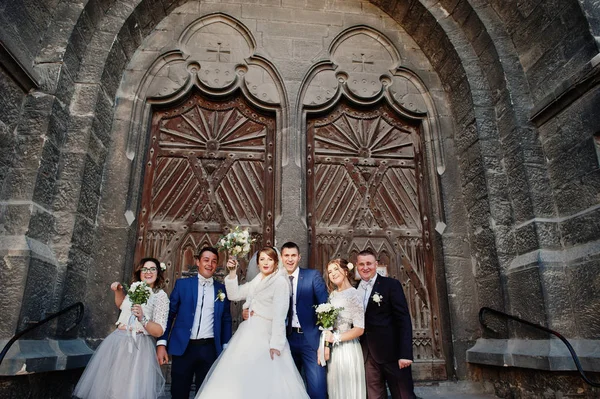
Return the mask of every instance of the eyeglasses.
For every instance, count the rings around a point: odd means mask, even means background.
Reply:
[[[141,272],[146,273],[148,272],[153,273],[157,272],[157,268],[156,267],[152,267],[148,268],[145,267],[141,269]]]

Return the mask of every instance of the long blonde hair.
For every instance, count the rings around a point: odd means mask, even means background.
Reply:
[[[324,272],[324,278],[328,291],[331,292],[336,289],[336,285],[329,279],[329,273],[328,269],[330,265],[334,264],[338,266],[345,274],[346,279],[348,280],[351,286],[353,286],[352,279],[351,277],[352,273],[348,267],[349,262],[345,259],[341,258],[337,258],[329,261],[326,268]]]

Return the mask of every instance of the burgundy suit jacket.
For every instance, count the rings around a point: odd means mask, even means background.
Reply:
[[[413,360],[412,341],[412,323],[406,299],[401,284],[398,280],[378,275],[371,293],[365,312],[365,333],[360,337],[365,361],[369,353],[378,364],[388,363],[397,363],[399,359],[406,359]],[[383,298],[379,304],[374,301],[373,296],[376,292]]]

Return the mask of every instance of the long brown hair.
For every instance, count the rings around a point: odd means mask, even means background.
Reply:
[[[346,278],[349,282],[351,286],[354,286],[352,277],[353,275],[351,270],[349,270],[348,265],[349,262],[345,259],[341,258],[336,258],[328,262],[324,272],[324,278],[328,291],[331,292],[336,289],[336,285],[329,279],[329,274],[328,267],[333,264],[337,265],[342,272],[345,273]]]
[[[156,291],[165,287],[165,279],[164,274],[159,261],[154,258],[149,257],[147,258],[143,258],[134,269],[132,278],[132,282],[143,281],[141,277],[141,270],[146,262],[151,262],[155,264],[157,271],[157,277],[154,284],[153,290]]]

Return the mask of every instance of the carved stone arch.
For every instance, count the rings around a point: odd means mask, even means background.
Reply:
[[[307,217],[312,266],[321,270],[329,259],[340,256],[355,261],[357,252],[369,248],[376,253],[384,272],[402,283],[413,321],[414,375],[417,380],[446,379],[446,361],[442,345],[435,263],[432,241],[433,223],[443,223],[443,213],[437,177],[444,172],[444,159],[440,143],[441,132],[435,105],[426,85],[403,61],[400,53],[389,39],[370,27],[357,26],[343,32],[335,38],[329,47],[329,59],[318,62],[310,69],[302,83],[297,108],[298,115],[306,127],[306,151]]]
[[[279,212],[279,193],[274,189],[280,178],[278,155],[281,151],[281,126],[286,124],[287,95],[280,74],[269,61],[256,54],[256,40],[243,24],[226,14],[216,13],[195,20],[182,30],[173,48],[163,48],[162,53],[144,68],[140,79],[134,71],[124,77],[139,80],[128,92],[120,92],[118,98],[125,100],[117,105],[117,114],[130,114],[127,136],[127,156],[133,163],[129,184],[129,223],[138,225],[138,238],[135,258],[152,255],[168,263],[170,280],[180,277],[192,262],[189,257],[203,245],[214,245],[219,236],[233,226],[248,227],[257,241],[255,247],[274,244],[274,223]],[[144,63],[143,55],[136,53],[130,64]],[[169,238],[155,230],[175,232]]]

